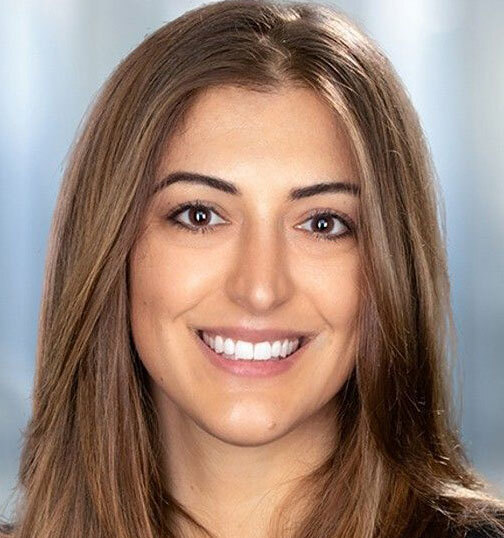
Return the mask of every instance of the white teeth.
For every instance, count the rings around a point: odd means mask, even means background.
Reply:
[[[233,340],[229,338],[225,338],[227,339],[224,342],[224,353],[228,355],[234,355],[235,349],[235,344]]]
[[[254,345],[254,359],[257,360],[266,360],[271,358],[271,344],[268,342],[262,342]]]
[[[239,340],[236,342],[230,338],[225,338],[220,335],[210,336],[203,331],[202,337],[206,344],[218,353],[223,353],[233,359],[266,360],[280,356],[284,358],[294,352],[299,346],[299,339],[290,340],[286,339],[282,341],[278,340],[271,343],[267,341],[254,344],[253,343]]]
[[[254,356],[254,345],[251,343],[238,340],[235,346],[235,352],[234,354],[237,359],[252,359]]]
[[[215,350],[217,353],[221,353],[224,349],[224,343],[223,338],[219,335],[218,334],[215,338]]]

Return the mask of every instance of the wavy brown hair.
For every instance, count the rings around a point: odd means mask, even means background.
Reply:
[[[228,84],[258,92],[272,92],[287,86],[308,87],[322,97],[343,122],[358,164],[361,185],[359,242],[366,295],[358,316],[359,332],[355,368],[333,403],[338,442],[329,458],[294,490],[271,523],[271,537],[282,536],[281,519],[309,500],[297,527],[287,535],[296,538],[391,538],[462,537],[470,526],[504,529],[498,518],[504,503],[491,494],[489,484],[472,468],[460,442],[449,386],[450,366],[455,347],[445,248],[444,215],[430,153],[416,114],[392,65],[374,42],[343,14],[324,4],[243,0],[228,0],[195,8],[152,33],[118,65],[103,87],[85,119],[69,155],[51,230],[40,319],[32,415],[25,430],[14,522],[3,533],[16,538],[155,538],[180,536],[179,518],[205,533],[202,523],[170,494],[160,468],[161,452],[156,412],[148,387],[148,376],[136,352],[130,329],[128,295],[128,261],[147,208],[163,148],[203,89]]]

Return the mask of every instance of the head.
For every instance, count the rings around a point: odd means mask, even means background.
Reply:
[[[311,89],[285,84],[267,93],[225,85],[203,91],[188,113],[183,127],[168,140],[157,174],[155,193],[142,225],[142,231],[129,259],[130,307],[131,326],[135,348],[152,381],[152,390],[160,406],[169,402],[182,415],[189,416],[208,432],[232,444],[249,445],[265,443],[283,435],[305,421],[313,421],[340,390],[355,364],[355,325],[359,301],[359,256],[357,234],[359,180],[349,141],[334,111]],[[292,331],[302,335],[303,358],[284,374],[259,379],[232,375],[211,363],[199,348],[200,330],[226,335],[226,327]],[[221,178],[234,186],[225,192],[195,181],[172,181],[183,172]],[[313,192],[320,183],[347,185],[346,190]],[[196,200],[202,205],[205,222],[195,221],[198,208],[179,209]],[[290,192],[303,189],[306,196],[293,198]],[[257,342],[280,340],[274,336],[257,338]]]
[[[37,521],[44,537],[55,530],[36,508],[48,479],[68,486],[62,501],[55,490],[43,497],[48,514],[71,505],[73,517],[89,532],[151,537],[170,528],[170,513],[181,509],[165,490],[159,463],[156,405],[165,397],[208,432],[234,444],[252,445],[269,442],[323,412],[334,416],[335,446],[323,467],[310,477],[314,486],[331,492],[298,533],[306,537],[308,527],[369,537],[378,524],[386,536],[400,536],[419,512],[435,528],[437,511],[428,503],[447,482],[469,488],[476,484],[466,467],[451,423],[445,366],[450,323],[449,290],[433,170],[418,119],[393,68],[374,42],[340,13],[318,4],[235,1],[216,2],[191,11],[158,29],[121,62],[102,89],[71,154],[55,213],[42,309],[33,414],[22,458],[21,479],[28,490],[26,529]],[[251,384],[220,375],[198,356],[194,329],[225,325],[294,330],[313,334],[303,358],[284,377],[284,385],[273,378]],[[204,214],[217,226],[210,233],[189,233],[167,219],[177,205],[198,199],[218,210]],[[225,179],[242,195],[181,181],[159,189],[163,179],[180,170]],[[352,183],[356,190],[292,199],[290,191],[326,181]],[[314,237],[313,210],[327,209],[343,218],[325,221],[335,233],[352,232],[334,241]],[[192,225],[187,210],[176,219]]]

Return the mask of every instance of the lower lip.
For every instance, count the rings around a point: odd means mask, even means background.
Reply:
[[[221,354],[217,353],[213,350],[201,339],[197,333],[194,333],[200,347],[203,353],[210,361],[215,366],[237,376],[246,377],[271,377],[288,371],[302,354],[308,342],[306,342],[293,353],[287,357],[280,360],[276,359],[262,360],[227,359]]]

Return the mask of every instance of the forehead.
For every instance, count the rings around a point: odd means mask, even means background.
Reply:
[[[163,170],[193,167],[197,171],[218,175],[226,174],[231,177],[274,174],[277,179],[284,175],[296,179],[319,176],[337,176],[356,179],[355,168],[350,145],[341,122],[335,112],[314,91],[307,88],[286,87],[274,92],[259,92],[231,86],[223,86],[208,89],[201,93],[185,117],[183,125],[172,137],[166,147],[162,166]]]

